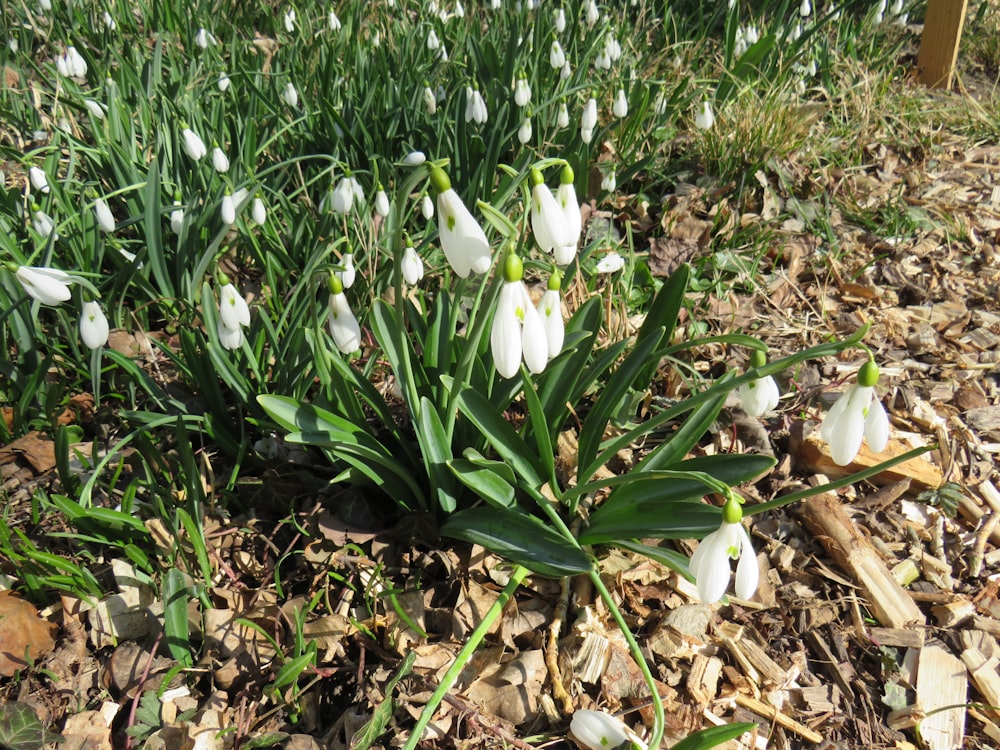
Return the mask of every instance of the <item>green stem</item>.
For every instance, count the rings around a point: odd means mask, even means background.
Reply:
[[[473,654],[517,588],[529,572],[524,566],[516,566],[507,584],[465,643],[422,711],[420,716],[402,750],[414,750],[437,708],[451,689]]]
[[[618,607],[601,579],[599,570],[595,568],[588,574],[593,585],[609,609],[629,647],[630,651],[642,674],[651,692],[651,699],[654,712],[654,724],[652,734],[647,743],[647,747],[654,749],[659,748],[663,736],[665,725],[665,717],[663,704],[656,683],[637,643],[626,623]]]

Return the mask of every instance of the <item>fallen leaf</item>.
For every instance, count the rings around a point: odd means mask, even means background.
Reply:
[[[35,607],[10,591],[0,591],[0,675],[8,677],[49,653],[54,648],[53,632],[56,626],[40,617]]]
[[[0,449],[0,465],[10,463],[19,458],[26,460],[37,476],[51,470],[56,464],[54,442],[37,431],[32,431]]]

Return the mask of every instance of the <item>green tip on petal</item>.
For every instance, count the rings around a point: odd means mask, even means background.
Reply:
[[[530,183],[532,187],[542,184],[545,181],[540,171],[536,167],[531,167],[529,174]]]
[[[868,360],[860,369],[857,376],[857,383],[863,387],[873,387],[877,384],[879,377],[879,369],[873,360]]]
[[[331,294],[339,294],[343,293],[343,284],[340,278],[335,273],[331,273],[328,282],[328,288]]]
[[[451,188],[451,182],[444,170],[436,166],[432,166],[430,172],[430,181],[435,191],[440,194],[445,192]]]
[[[763,366],[767,363],[766,352],[759,350],[753,350],[750,356],[750,366],[753,368],[758,368]]]
[[[516,282],[522,280],[523,276],[523,263],[520,258],[515,252],[510,252],[505,259],[503,274],[505,282]]]
[[[548,280],[547,285],[547,289],[550,291],[559,291],[561,288],[562,276],[558,271],[554,271]]]
[[[575,183],[575,175],[572,168],[569,164],[565,164],[560,173],[560,184],[566,185]]]
[[[743,517],[743,513],[739,503],[735,497],[730,497],[723,506],[722,513],[724,522],[731,524],[740,523]]]

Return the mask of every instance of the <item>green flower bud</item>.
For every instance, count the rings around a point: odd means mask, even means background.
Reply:
[[[331,294],[339,294],[343,293],[343,284],[340,278],[335,273],[331,273],[328,280],[328,289]]]
[[[451,185],[450,180],[446,173],[440,167],[432,166],[430,172],[430,180],[434,190],[438,193],[443,193],[451,189]]]
[[[879,369],[873,360],[868,360],[860,369],[857,376],[857,383],[863,387],[873,387],[877,384],[879,377]]]
[[[750,357],[750,364],[751,368],[758,368],[763,366],[767,363],[766,352],[759,350],[752,350]]]
[[[738,501],[735,497],[730,497],[724,505],[722,510],[723,520],[726,523],[733,524],[741,522],[743,515],[742,509]]]
[[[516,253],[512,252],[506,256],[504,263],[503,277],[506,282],[514,282],[521,281],[523,277],[523,263],[520,258]]]
[[[534,167],[530,167],[529,177],[530,183],[532,187],[542,184],[545,181],[540,171]]]
[[[561,288],[562,276],[558,271],[554,271],[548,280],[547,285],[547,289],[551,291],[559,291]]]
[[[560,184],[567,185],[575,183],[575,175],[572,168],[569,164],[565,164],[560,173]]]

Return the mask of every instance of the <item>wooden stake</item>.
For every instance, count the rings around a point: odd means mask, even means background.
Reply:
[[[918,73],[920,81],[928,87],[949,89],[952,83],[962,31],[967,9],[968,0],[928,0],[923,32],[918,57]]]

